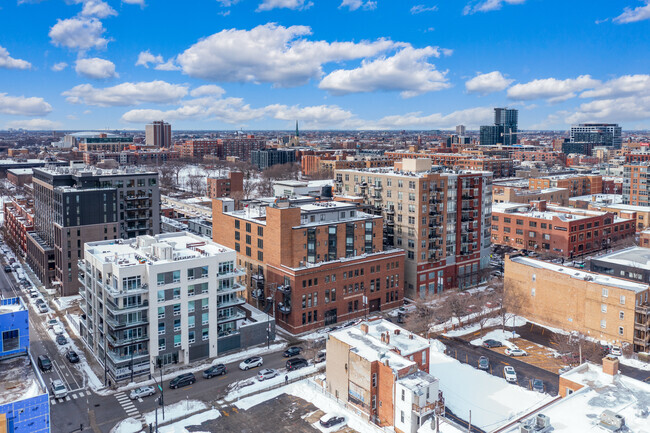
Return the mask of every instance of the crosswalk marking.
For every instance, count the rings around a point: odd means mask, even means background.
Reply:
[[[142,416],[132,400],[123,392],[115,394],[115,397],[128,416],[139,420],[144,423],[144,417]],[[139,401],[143,401],[140,398]]]

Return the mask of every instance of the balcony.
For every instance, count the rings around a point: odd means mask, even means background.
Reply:
[[[278,309],[281,313],[286,314],[292,313],[291,312],[292,308],[290,303],[279,302],[278,305]]]
[[[636,331],[645,332],[650,332],[650,325],[648,324],[639,323],[635,322],[634,324],[634,328]]]
[[[133,360],[134,362],[143,358],[148,358],[149,354],[148,350],[142,350],[138,352],[133,354],[133,356],[129,355],[120,355],[116,354],[109,350],[107,354],[113,363],[119,363]]]
[[[242,297],[232,297],[231,299],[225,302],[218,304],[218,308],[223,308],[235,306],[245,304],[246,300]]]
[[[245,275],[245,271],[244,271],[240,269],[233,269],[235,270],[229,272],[223,273],[217,275],[218,278],[230,278],[239,277]],[[256,280],[257,276],[257,275],[252,276],[253,280]],[[263,277],[262,275],[262,279],[263,281]]]
[[[260,300],[264,300],[265,298],[265,294],[263,289],[256,288],[258,289],[253,289],[251,292],[251,297],[254,299]]]
[[[218,293],[223,294],[240,292],[244,290],[243,286],[237,283],[236,283],[231,286],[232,287],[226,288],[219,288],[217,291]]]
[[[122,338],[123,339],[116,338],[110,334],[107,334],[106,337],[109,344],[115,347],[123,346],[135,343],[147,341],[150,339],[147,335],[139,336],[140,337]]]
[[[140,286],[138,286],[128,289],[115,289],[107,285],[105,288],[109,293],[110,296],[114,298],[119,297],[137,295],[148,294],[149,290],[148,289],[148,284],[145,283]]]
[[[218,323],[224,323],[237,320],[243,319],[247,316],[246,315],[245,313],[241,311],[236,311],[238,312],[234,314],[229,316],[222,315],[218,315]]]
[[[634,337],[633,342],[636,345],[644,347],[644,348],[650,346],[650,337],[648,337],[644,339],[636,337]]]
[[[650,305],[644,304],[640,305],[636,305],[635,307],[635,311],[638,315],[639,314],[647,316],[650,316]]]
[[[281,293],[283,294],[287,294],[287,295],[291,294],[291,286],[289,285],[280,285],[282,286],[278,286],[277,290]]]
[[[126,227],[126,231],[145,230],[150,229],[150,226],[148,225],[140,225],[136,226],[128,226]]]
[[[412,411],[420,416],[422,416],[430,413],[436,410],[436,402],[431,402],[433,403],[428,403],[423,406],[420,406],[416,404],[412,404]]]
[[[151,217],[148,215],[132,215],[130,216],[126,215],[128,216],[124,219],[127,221],[147,220]]]
[[[148,324],[148,320],[145,318],[133,321],[119,321],[114,319],[107,316],[105,320],[109,327],[114,330],[119,329],[144,325]]]
[[[106,307],[109,311],[115,315],[119,314],[123,314],[129,312],[148,309],[148,304],[149,306],[148,300],[144,300],[141,304],[137,305],[130,305],[121,307],[109,300],[106,300]]]

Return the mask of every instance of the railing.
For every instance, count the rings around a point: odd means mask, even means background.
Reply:
[[[435,411],[437,404],[437,402],[433,402],[427,404],[423,406],[420,406],[416,404],[412,404],[412,411],[420,415],[426,414]]]
[[[144,357],[149,357],[149,351],[145,350],[133,354],[133,356],[129,355],[120,356],[115,354],[109,350],[106,352],[109,358],[115,363],[123,362],[132,360],[134,361]]]
[[[246,314],[242,312],[236,312],[238,313],[228,316],[222,315],[218,315],[218,322],[222,322],[220,323],[227,322],[242,319],[246,317]]]
[[[134,321],[128,322],[121,322],[106,316],[105,320],[108,325],[113,329],[117,329],[142,325],[148,324],[148,320],[146,319],[142,319]]]
[[[106,303],[106,307],[114,314],[121,314],[141,309],[148,309],[149,304],[147,300],[143,300],[141,304],[135,305],[119,306],[113,302],[107,299]]]
[[[148,335],[141,336],[137,337],[124,338],[118,339],[107,333],[106,337],[109,342],[114,346],[122,346],[130,344],[144,341],[148,341],[149,339]]]

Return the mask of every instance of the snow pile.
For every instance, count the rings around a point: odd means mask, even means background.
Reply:
[[[481,326],[477,323],[445,332],[443,335],[451,337],[461,336],[476,332],[481,330]],[[518,327],[526,324],[527,320],[522,317],[517,316],[508,319],[506,325],[508,327]],[[495,317],[487,320],[482,329],[488,328],[501,327],[503,323],[501,317]],[[443,324],[437,325],[433,328],[436,332],[444,331],[447,328],[451,327],[451,322],[455,320],[451,320]]]
[[[430,374],[438,378],[445,400],[446,406],[457,416],[461,418],[467,418],[471,409],[472,415],[472,424],[484,430],[492,430],[512,419],[531,410],[552,399],[549,395],[530,391],[516,385],[509,384],[503,379],[478,370],[469,365],[463,364],[452,358],[433,350],[430,354]]]
[[[436,339],[437,340],[431,340],[432,344],[431,347],[431,351],[435,352],[444,353],[445,353],[446,349],[446,346],[440,341]]]
[[[483,342],[490,339],[498,341],[508,347],[514,347],[514,344],[510,343],[508,340],[512,338],[516,338],[520,336],[513,331],[505,331],[501,329],[497,329],[488,332],[481,338],[474,339],[469,343],[475,346],[482,346]]]
[[[328,413],[322,416],[319,420],[312,424],[314,428],[324,433],[330,433],[335,432],[343,428],[347,424],[348,418],[344,413],[338,412],[331,412],[333,413]],[[321,420],[328,420],[334,416],[339,417],[343,417],[344,421],[333,426],[329,427],[323,427],[320,423]]]
[[[642,370],[646,371],[650,371],[650,363],[646,362],[636,359],[623,356],[622,355],[619,359],[620,363],[624,365]]]
[[[60,311],[64,311],[74,305],[78,305],[81,300],[81,295],[75,295],[71,296],[63,297],[58,297],[53,299],[53,303],[56,309]]]
[[[465,433],[467,429],[460,429],[451,424],[444,418],[440,422],[439,429],[440,433]],[[428,433],[435,432],[435,426],[431,427],[431,420],[427,420],[417,431],[419,433]]]
[[[157,428],[160,433],[189,433],[186,427],[191,426],[197,426],[207,421],[213,420],[219,418],[221,414],[217,409],[211,409],[206,411],[193,415],[187,418],[169,425]]]
[[[142,430],[142,426],[141,422],[133,418],[129,417],[117,424],[114,428],[110,430],[110,433],[137,433]]]
[[[279,351],[279,350],[284,349],[285,345],[284,343],[277,343],[271,344],[269,348],[267,348],[266,345],[249,349],[245,351],[238,352],[225,356],[217,358],[211,362],[212,365],[221,364],[226,364],[237,361],[245,359],[252,356],[257,356]]]
[[[206,403],[196,400],[185,400],[169,405],[165,405],[165,419],[162,418],[162,410],[158,410],[158,421],[159,423],[172,421],[181,418],[186,417],[187,415],[207,409]],[[155,410],[145,414],[144,416],[146,424],[151,424],[155,423]]]
[[[272,388],[285,382],[285,375],[288,376],[289,380],[293,380],[310,375],[316,372],[321,368],[325,368],[323,363],[318,365],[312,365],[296,370],[287,372],[283,369],[278,370],[279,374],[276,377],[259,382],[255,377],[236,382],[229,385],[229,392],[225,399],[227,401],[232,401],[237,399],[244,395],[248,395],[256,392],[260,392]]]

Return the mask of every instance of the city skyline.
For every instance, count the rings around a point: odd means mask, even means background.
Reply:
[[[521,130],[568,130],[571,123],[596,122],[620,123],[624,130],[650,129],[650,79],[642,53],[650,44],[645,36],[650,22],[650,3],[636,0],[559,3],[539,0],[488,0],[461,2],[338,0],[332,3],[303,0],[224,0],[199,2],[191,9],[172,8],[172,2],[77,0],[21,1],[5,5],[0,10],[0,23],[5,30],[0,45],[0,129],[141,129],[152,120],[166,120],[177,130],[292,130],[297,119],[302,129],[378,129],[413,130],[450,129],[462,123],[472,130],[492,123],[494,106],[519,109]]]

